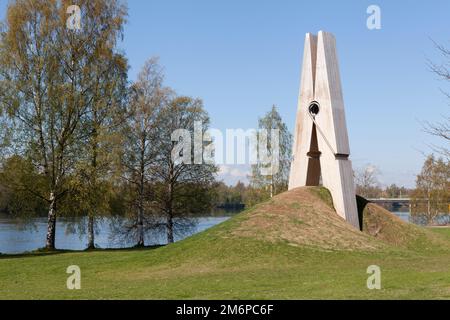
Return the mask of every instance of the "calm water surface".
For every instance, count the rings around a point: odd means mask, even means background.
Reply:
[[[47,223],[47,218],[33,218],[30,223],[25,225],[13,219],[4,216],[0,216],[0,253],[7,254],[13,254],[26,252],[35,250],[45,247],[45,242]],[[69,219],[59,218],[57,222],[56,235],[56,246],[58,249],[81,250],[85,249],[87,244],[87,239],[86,235],[81,235],[77,232],[73,233],[74,219]],[[96,246],[100,248],[120,248],[129,247],[134,245],[130,242],[119,241],[113,237],[114,232],[108,219],[105,219],[97,225]],[[175,240],[178,241],[191,235],[200,232],[229,219],[231,216],[210,216],[195,218],[198,223],[192,230],[182,235],[175,234]],[[166,244],[166,236],[164,232],[154,232],[151,234],[147,234],[146,245]]]

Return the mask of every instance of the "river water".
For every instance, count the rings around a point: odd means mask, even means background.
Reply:
[[[46,224],[46,218],[34,218],[26,224],[21,223],[14,219],[0,215],[0,253],[7,254],[16,254],[36,250],[45,246]],[[87,245],[86,235],[79,232],[74,232],[74,219],[69,219],[59,218],[57,223],[56,242],[57,249],[78,250],[83,250]],[[100,248],[119,248],[130,247],[134,243],[122,240],[118,241],[114,234],[114,229],[111,224],[111,220],[105,219],[97,225],[96,245]],[[225,221],[231,217],[231,214],[223,214],[221,215],[212,215],[196,218],[197,223],[195,227],[181,235],[177,233],[174,240],[178,241],[193,234],[200,232]],[[166,236],[163,230],[147,234],[146,245],[166,244]],[[410,214],[406,211],[395,211],[394,213],[403,220],[409,222],[410,220]]]
[[[7,254],[14,254],[28,252],[36,250],[45,246],[45,242],[47,223],[47,218],[34,218],[30,220],[25,224],[19,221],[4,216],[0,216],[0,253]],[[57,222],[56,235],[56,246],[58,249],[77,250],[82,250],[86,248],[87,244],[87,236],[78,232],[74,232],[74,227],[78,226],[74,223],[75,219],[69,219],[59,218]],[[105,219],[97,223],[95,243],[98,248],[123,248],[133,246],[133,243],[120,238],[114,237],[115,231],[109,219]],[[191,235],[200,232],[229,219],[231,216],[208,216],[195,218],[197,224],[185,234],[175,233],[175,240],[178,241]],[[166,234],[161,231],[146,234],[146,245],[157,245],[166,243]]]

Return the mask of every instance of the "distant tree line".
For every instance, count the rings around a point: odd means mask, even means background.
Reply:
[[[377,167],[372,165],[368,165],[361,169],[355,171],[354,175],[356,188],[356,193],[361,196],[367,198],[371,199],[384,198],[409,198],[415,189],[411,188],[408,188],[394,184],[386,186],[382,186],[379,181],[379,177],[380,173]]]

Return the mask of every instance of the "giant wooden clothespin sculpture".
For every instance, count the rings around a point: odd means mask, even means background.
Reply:
[[[321,176],[323,185],[330,190],[337,213],[353,226],[359,229],[359,223],[351,161],[349,160],[350,152],[338,63],[335,39],[332,34],[320,31],[318,36],[310,34],[306,35],[300,93],[294,141],[293,159],[290,176],[289,189],[305,186],[319,186]]]

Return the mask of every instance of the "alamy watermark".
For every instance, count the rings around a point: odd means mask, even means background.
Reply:
[[[72,5],[68,7],[67,6],[66,13],[71,15],[66,19],[66,27],[70,30],[74,30],[78,31],[81,30],[81,10],[79,6],[75,5]]]
[[[66,273],[71,275],[66,280],[67,289],[72,290],[80,290],[81,288],[81,270],[79,266],[75,265],[72,265],[68,267],[67,266]]]
[[[381,8],[377,5],[370,5],[367,9],[367,14],[369,14],[369,16],[366,23],[369,30],[380,30],[381,28]]]
[[[186,129],[178,129],[173,132],[171,136],[171,140],[176,143],[172,151],[172,160],[176,165],[185,164],[189,165],[193,164],[230,165],[242,165],[246,164],[255,165],[260,165],[260,173],[267,176],[274,175],[278,173],[280,165],[280,131],[277,129],[268,130],[264,129],[251,129],[247,130],[239,129],[227,129],[224,135],[219,129],[211,129],[204,131],[202,122],[198,121],[194,125],[194,133]]]
[[[381,268],[376,265],[372,265],[367,268],[367,274],[371,274],[370,275],[367,280],[367,288],[370,290],[380,290],[381,288]]]

